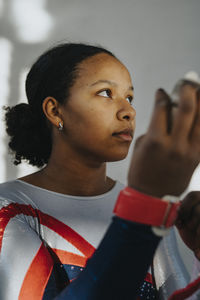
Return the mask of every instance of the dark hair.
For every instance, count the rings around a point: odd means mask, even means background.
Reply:
[[[60,103],[64,103],[68,98],[70,89],[78,75],[78,66],[83,60],[100,53],[105,53],[114,57],[115,57],[111,52],[103,48],[79,43],[65,43],[52,48],[41,55],[33,65],[28,74],[26,80],[26,93],[29,104],[22,103],[12,107],[6,107],[5,122],[6,120],[6,131],[10,137],[9,146],[15,156],[14,164],[17,165],[24,159],[31,165],[40,167],[48,162],[51,152],[52,146],[51,129],[49,127],[42,109],[42,102],[46,97],[51,96],[55,98]]]

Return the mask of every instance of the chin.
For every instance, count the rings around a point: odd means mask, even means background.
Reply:
[[[128,154],[128,151],[124,152],[118,153],[113,153],[108,157],[107,157],[106,161],[109,162],[111,162],[120,161],[126,158]]]

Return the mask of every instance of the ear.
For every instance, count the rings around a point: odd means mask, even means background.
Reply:
[[[59,127],[59,122],[63,123],[61,115],[61,112],[59,102],[54,98],[49,96],[45,98],[42,105],[43,111],[47,118],[51,123],[53,125],[57,127]]]

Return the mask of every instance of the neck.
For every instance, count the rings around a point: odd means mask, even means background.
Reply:
[[[73,152],[73,153],[66,152],[61,150],[57,151],[53,150],[47,166],[40,171],[30,175],[24,177],[20,179],[34,185],[56,192],[70,195],[83,196],[93,196],[102,194],[110,190],[114,186],[115,182],[111,179],[106,176],[106,162],[97,162],[97,159],[92,159],[91,156],[77,155]]]
[[[40,172],[42,177],[46,179],[51,185],[54,190],[58,188],[60,192],[67,194],[75,195],[88,196],[96,195],[104,193],[111,189],[114,184],[114,182],[106,176],[106,163],[97,164],[93,164],[90,162],[85,162],[70,158],[68,161],[63,162],[59,160],[55,160],[52,156],[47,166]]]

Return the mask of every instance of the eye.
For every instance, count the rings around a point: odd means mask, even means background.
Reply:
[[[133,96],[127,96],[126,99],[131,105],[133,101]]]
[[[110,98],[112,94],[110,89],[103,89],[105,90],[101,90],[101,91],[97,93],[97,95],[102,96],[108,98]]]

